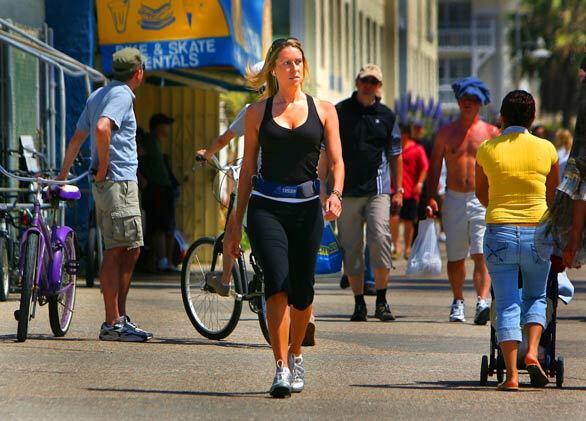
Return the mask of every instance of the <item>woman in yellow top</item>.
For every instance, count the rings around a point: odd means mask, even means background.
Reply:
[[[522,339],[521,323],[528,338],[528,346],[525,362],[533,386],[543,387],[549,381],[538,360],[538,346],[542,332],[546,325],[546,285],[550,264],[549,260],[543,260],[537,253],[534,240],[536,228],[554,197],[559,177],[559,168],[556,149],[550,142],[530,134],[528,130],[535,118],[535,103],[532,95],[520,89],[509,93],[503,100],[500,112],[504,130],[502,135],[483,143],[477,152],[476,179],[476,194],[481,203],[487,207],[486,218],[487,227],[484,239],[484,254],[492,282],[497,313],[496,322],[497,339],[503,353],[506,367],[506,379],[496,390],[509,391],[518,390],[517,349]],[[519,272],[523,280],[522,297],[519,296],[518,283]]]

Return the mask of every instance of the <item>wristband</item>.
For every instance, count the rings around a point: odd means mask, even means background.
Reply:
[[[332,190],[331,195],[335,195],[339,200],[341,203],[342,201],[342,196],[341,192],[340,192],[337,190]]]

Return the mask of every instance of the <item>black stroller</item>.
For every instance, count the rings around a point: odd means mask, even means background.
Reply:
[[[556,357],[556,332],[558,297],[558,282],[557,277],[559,272],[552,266],[548,275],[547,286],[547,318],[548,324],[542,335],[539,346],[540,350],[539,355],[540,364],[548,376],[556,379],[556,385],[558,388],[562,387],[564,379],[564,359],[560,356]],[[491,288],[492,301],[491,308],[491,325],[490,348],[490,356],[483,355],[481,360],[480,381],[480,386],[487,386],[488,376],[492,376],[496,373],[498,384],[504,380],[505,370],[505,364],[502,352],[497,342],[495,324],[495,318],[496,310],[494,302],[494,295]],[[520,352],[518,360],[518,370],[525,370],[524,359]],[[519,288],[523,287],[521,273],[519,273]]]

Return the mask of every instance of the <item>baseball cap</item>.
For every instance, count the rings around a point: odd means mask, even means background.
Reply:
[[[135,70],[139,66],[143,65],[145,60],[139,50],[135,48],[128,47],[117,51],[112,55],[112,69],[115,74],[127,73]]]
[[[379,66],[375,64],[370,63],[363,65],[359,72],[357,76],[358,79],[362,79],[368,77],[373,77],[379,81],[380,82],[382,82],[382,72]]]
[[[172,124],[175,120],[165,114],[161,113],[157,113],[157,114],[152,115],[149,121],[149,128],[152,130],[158,126],[162,124]]]

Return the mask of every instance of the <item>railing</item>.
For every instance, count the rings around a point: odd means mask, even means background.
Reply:
[[[438,44],[439,48],[450,49],[490,48],[495,47],[495,23],[493,21],[479,25],[473,21],[470,27],[457,29],[451,28],[439,28]]]
[[[438,94],[439,100],[441,104],[450,105],[457,105],[457,102],[452,89],[450,85],[440,85],[439,87]]]

